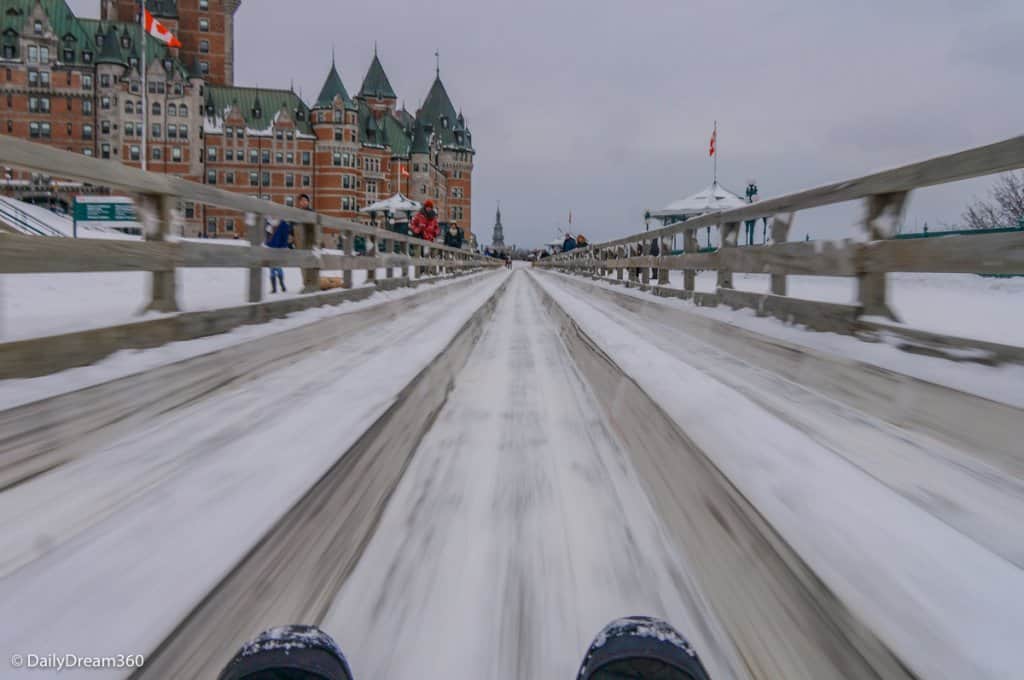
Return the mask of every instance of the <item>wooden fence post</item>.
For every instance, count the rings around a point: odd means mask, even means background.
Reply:
[[[740,222],[731,222],[720,226],[721,232],[721,249],[732,248],[736,247],[740,226]],[[733,288],[733,280],[732,271],[723,263],[726,261],[720,258],[718,267],[717,288]]]
[[[167,270],[153,271],[151,275],[151,290],[150,301],[144,311],[171,312],[177,312],[179,309],[176,298],[176,273],[174,261],[169,261]],[[144,198],[155,212],[155,228],[147,228],[145,236],[146,241],[161,242],[165,241],[170,232],[172,219],[177,200],[173,195],[152,195]]]
[[[671,242],[669,237],[663,237],[659,243],[659,257],[664,258],[670,255],[670,244]],[[669,269],[663,266],[659,266],[657,280],[658,284],[664,286],[670,283]]]
[[[866,214],[863,225],[869,240],[874,241],[891,237],[902,220],[907,198],[909,191],[873,195],[866,199]],[[887,272],[867,272],[860,266],[858,276],[858,299],[861,309],[861,315],[882,316],[898,321],[899,319],[888,305],[887,296]]]
[[[315,222],[311,223],[303,223],[299,225],[300,229],[301,241],[299,247],[312,253],[314,249],[318,246],[320,239],[320,226],[318,217],[314,215]],[[312,267],[302,268],[303,288],[302,293],[306,294],[320,291],[320,269],[318,265]]]
[[[248,301],[252,303],[261,302],[263,295],[262,248],[265,238],[263,226],[265,219],[262,214],[246,213],[245,218],[248,239],[250,244],[250,259],[248,287]]]
[[[699,250],[698,241],[695,230],[690,229],[683,232],[684,249],[684,253],[688,255],[696,255]],[[684,290],[692,292],[695,291],[695,285],[696,269],[684,269]]]
[[[367,268],[366,283],[375,283],[377,280],[376,263],[377,265],[376,257],[378,252],[377,245],[377,236],[375,234],[365,236],[366,250],[365,255],[370,261],[370,266]]]
[[[648,266],[643,266],[641,269],[641,282],[644,286],[649,285],[651,278],[652,268]],[[640,246],[640,253],[642,257],[650,257],[651,254],[650,241],[645,239]]]
[[[341,248],[343,255],[350,256],[353,254],[354,244],[354,238],[352,230],[344,230],[341,235]],[[353,272],[350,268],[343,271],[343,286],[347,289],[352,289],[353,285]]]
[[[622,266],[616,266],[616,277],[618,281],[622,281],[624,277],[624,270]],[[622,246],[617,246],[615,249],[615,253],[616,259],[621,259],[625,256],[623,254],[624,250]]]
[[[774,216],[771,224],[771,239],[773,244],[786,242],[794,219],[795,213],[789,213],[785,216],[778,215]],[[770,290],[773,295],[783,296],[787,295],[787,277],[785,273],[781,273],[777,274],[773,273],[770,278]]]

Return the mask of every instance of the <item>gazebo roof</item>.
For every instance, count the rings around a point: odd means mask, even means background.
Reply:
[[[400,193],[397,193],[391,197],[374,203],[359,210],[361,213],[382,212],[411,212],[418,211],[422,206],[419,202],[412,200]]]
[[[710,212],[717,212],[749,205],[745,199],[726,189],[716,182],[703,190],[688,197],[674,201],[661,210],[651,211],[651,216],[656,218],[677,217],[691,217]]]

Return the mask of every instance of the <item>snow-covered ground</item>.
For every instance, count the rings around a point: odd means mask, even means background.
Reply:
[[[1005,557],[1006,550],[1021,558],[1020,536],[999,535],[1004,517],[1021,515],[1024,496],[1017,482],[999,502],[1008,502],[1009,514],[995,513],[971,528],[954,522],[975,512],[987,514],[986,505],[997,500],[985,489],[1002,485],[1004,475],[986,468],[956,470],[970,460],[969,451],[943,461],[948,452],[913,434],[875,424],[871,418],[836,407],[817,395],[804,409],[769,408],[761,393],[774,390],[774,401],[787,392],[761,385],[755,368],[713,350],[686,352],[693,339],[676,338],[681,350],[661,345],[649,328],[623,323],[621,309],[573,287],[560,275],[540,274],[536,278],[603,350],[655,400],[802,557],[829,588],[920,677],[1010,678],[1019,674],[1019,642],[1024,623],[1024,570]],[[956,484],[958,474],[981,485]]]
[[[0,494],[0,639],[6,654],[36,651],[103,655],[151,652],[195,605],[391,404],[400,390],[443,349],[462,325],[505,279],[496,274],[360,332],[263,377],[258,385],[236,384],[154,419],[148,426]],[[127,674],[81,672],[81,677],[119,677]],[[79,677],[78,672],[64,672],[59,677]]]
[[[836,356],[855,360],[1019,407],[1024,409],[1024,366],[1012,365],[992,367],[974,363],[958,363],[943,359],[906,352],[887,342],[866,342],[850,336],[821,332],[810,332],[801,326],[788,324],[771,317],[758,317],[753,309],[732,310],[726,307],[699,307],[688,301],[654,296],[650,293],[594,281],[593,285],[604,286],[620,294],[641,299],[651,304],[662,305],[711,318],[752,331],[764,336],[776,338]],[[1024,292],[1016,293],[1017,280],[999,279],[1008,286],[1001,292],[995,292],[993,299],[1002,301],[1000,314],[991,313],[984,318],[994,324],[1000,324],[1024,336],[1024,319],[1013,307],[1024,301]],[[935,302],[934,294],[941,291],[941,287],[931,287],[926,277],[922,296]],[[1009,338],[1003,337],[1003,343],[1012,344]],[[985,297],[985,293],[976,293],[976,297]],[[1017,344],[1024,345],[1024,338]],[[954,316],[963,310],[957,309]]]
[[[1003,278],[985,277],[969,274],[919,274],[897,273],[890,275],[889,304],[907,327],[992,342],[1024,346],[1024,316],[1020,312],[1024,299],[1024,277]],[[857,300],[856,279],[847,277],[788,276],[788,295],[796,298],[854,305]],[[766,293],[770,291],[770,276],[766,274],[733,274],[734,287],[739,290]],[[712,271],[702,271],[696,277],[695,290],[714,293],[718,274]],[[671,272],[669,287],[683,288],[683,277],[680,272]]]

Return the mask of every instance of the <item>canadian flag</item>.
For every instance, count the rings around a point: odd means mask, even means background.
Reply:
[[[409,173],[406,167],[406,166],[400,164],[400,170],[401,176],[405,177],[409,177]]]
[[[173,48],[181,48],[182,44],[170,31],[154,18],[148,10],[144,10],[144,30],[151,36]]]
[[[717,122],[710,140],[709,156],[714,156],[716,149],[717,127]]]

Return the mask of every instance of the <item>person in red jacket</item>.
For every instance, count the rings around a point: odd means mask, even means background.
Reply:
[[[434,204],[432,200],[427,200],[420,211],[414,216],[410,226],[410,230],[413,235],[427,241],[434,241],[439,233],[439,226],[437,218],[437,214],[434,209]]]

